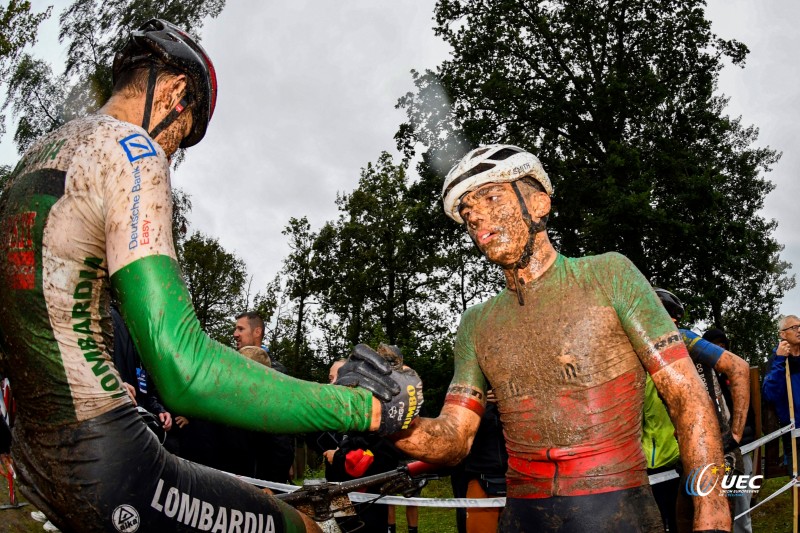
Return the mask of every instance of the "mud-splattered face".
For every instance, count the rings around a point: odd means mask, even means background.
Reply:
[[[152,117],[151,128],[160,123],[163,118],[167,116],[179,105],[187,90],[186,79],[184,75],[167,77],[157,83],[155,91],[155,98],[152,109]],[[156,136],[154,140],[160,144],[168,157],[172,156],[179,147],[181,142],[190,134],[193,122],[192,108],[191,106],[179,115],[166,129]]]
[[[518,261],[528,240],[528,228],[522,217],[519,202],[510,183],[496,183],[486,185],[468,193],[461,198],[459,212],[466,224],[468,232],[480,250],[490,261],[502,265],[510,265]]]
[[[191,131],[192,123],[193,123],[191,110],[187,110],[180,115],[179,118],[163,131],[154,139],[164,150],[168,157],[173,155],[180,145],[184,138],[188,136]]]

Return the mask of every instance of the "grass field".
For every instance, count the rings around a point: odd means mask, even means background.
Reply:
[[[455,509],[419,507],[419,532],[442,533],[456,533]],[[452,492],[449,477],[438,480],[433,480],[424,487],[422,493],[421,497],[438,498],[452,498]],[[405,511],[398,507],[396,510],[397,532],[399,533],[407,531]]]

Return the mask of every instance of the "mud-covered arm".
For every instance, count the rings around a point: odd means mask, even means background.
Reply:
[[[117,171],[106,178],[103,211],[109,277],[120,302],[120,310],[144,364],[154,378],[166,406],[174,412],[250,429],[282,433],[324,430],[367,431],[375,424],[375,409],[380,417],[380,407],[368,391],[299,381],[253,362],[229,348],[210,339],[202,330],[176,260],[171,228],[172,202],[167,161],[159,147],[142,134],[135,134],[119,141],[120,148],[113,166]]]
[[[676,430],[684,471],[689,472],[696,468],[702,468],[709,464],[724,465],[720,431],[713,405],[695,369],[686,347],[677,329],[647,280],[629,260],[617,254],[610,254],[610,296],[627,336],[644,367],[651,375],[656,388],[666,404]],[[727,502],[719,487],[706,496],[693,498],[695,509],[694,530],[718,530],[730,531],[731,524]]]
[[[724,465],[724,460],[719,428],[715,412],[710,399],[698,375],[690,358],[685,357],[661,369],[652,376],[655,385],[669,409],[677,434],[681,457],[685,472],[690,473],[709,464]],[[702,530],[715,530],[730,531],[731,519],[727,500],[718,485],[708,496],[693,496],[695,510],[693,527],[695,531]]]
[[[454,350],[455,369],[454,376],[448,389],[443,408],[437,418],[419,418],[414,421],[409,430],[401,431],[389,437],[395,441],[396,446],[411,457],[433,463],[452,465],[459,463],[468,454],[477,431],[485,408],[486,380],[477,362],[473,345],[470,340],[471,322],[468,316],[469,310],[463,318],[458,332]]]
[[[681,336],[693,360],[712,368],[716,371],[726,374],[731,383],[730,389],[733,402],[733,413],[731,421],[731,433],[737,443],[741,441],[749,406],[750,392],[749,364],[738,356],[728,351],[723,348],[704,339],[695,332],[684,329],[680,329]]]
[[[731,431],[732,435],[737,442],[740,442],[744,431],[750,399],[750,371],[749,364],[738,356],[726,350],[721,356],[717,364],[714,369],[725,374],[730,381],[730,389],[733,406],[733,411],[731,423]]]

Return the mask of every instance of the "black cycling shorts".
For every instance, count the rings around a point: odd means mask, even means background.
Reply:
[[[498,532],[505,533],[616,533],[620,532],[633,533],[664,532],[660,516],[649,486],[584,496],[561,496],[539,499],[507,498],[506,505],[501,515]]]
[[[121,533],[190,532],[260,533],[306,531],[299,513],[288,505],[231,476],[169,454],[148,429],[134,408],[125,406],[90,420],[56,430],[17,419],[12,454],[19,473],[21,492],[65,533],[117,532]]]

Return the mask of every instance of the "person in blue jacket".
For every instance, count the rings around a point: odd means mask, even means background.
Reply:
[[[790,413],[785,375],[787,359],[789,363],[790,379],[792,384],[793,400],[796,422],[800,409],[800,318],[794,315],[788,315],[778,322],[779,345],[774,349],[767,374],[763,381],[762,392],[763,398],[774,405],[781,427],[790,423]],[[789,433],[784,440],[784,450],[789,450]],[[784,464],[788,464],[788,453],[784,454]]]
[[[769,370],[763,382],[762,390],[763,396],[775,406],[779,421],[783,426],[790,422],[790,414],[786,384],[785,373],[787,359],[789,359],[789,366],[792,385],[795,420],[800,411],[800,318],[794,315],[788,315],[779,322],[779,344],[773,351],[773,356],[770,362]]]

